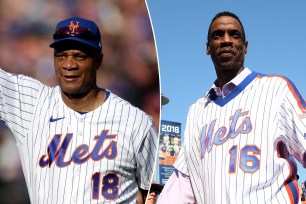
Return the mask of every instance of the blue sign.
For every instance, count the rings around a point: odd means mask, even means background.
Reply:
[[[174,170],[174,169],[173,165],[179,153],[181,146],[181,124],[176,122],[161,120],[160,138],[159,151],[159,183],[164,184],[165,184],[168,179],[171,175]]]

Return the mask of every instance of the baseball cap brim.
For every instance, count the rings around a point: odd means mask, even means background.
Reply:
[[[60,45],[65,43],[66,42],[71,41],[69,42],[74,41],[75,41],[86,45],[91,47],[97,50],[98,51],[102,51],[102,47],[100,41],[98,44],[97,41],[92,41],[79,38],[71,36],[72,37],[68,37],[61,39],[57,39],[53,41],[54,42],[50,44],[49,47],[54,48],[55,48]]]

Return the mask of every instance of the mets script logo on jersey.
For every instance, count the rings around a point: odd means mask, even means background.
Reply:
[[[215,126],[216,122],[216,120],[212,121],[209,126],[205,125],[202,129],[201,136],[201,158],[202,160],[204,156],[206,151],[210,152],[213,146],[216,145],[221,145],[227,141],[229,139],[233,139],[239,135],[240,134],[245,134],[249,133],[252,129],[252,125],[251,122],[250,117],[247,116],[249,112],[250,111],[242,112],[240,111],[242,110],[237,110],[234,115],[229,118],[229,127],[224,126],[217,129]]]
[[[73,133],[67,133],[64,138],[61,144],[60,143],[61,138],[63,134],[55,134],[47,148],[47,154],[42,155],[39,160],[39,165],[42,167],[51,166],[54,161],[58,167],[65,167],[69,165],[73,162],[77,164],[81,164],[91,159],[95,161],[98,161],[105,158],[110,160],[116,158],[117,154],[117,142],[113,140],[116,139],[117,135],[108,134],[109,130],[103,130],[100,135],[96,135],[93,139],[97,141],[94,147],[91,151],[87,144],[83,144],[77,147],[73,152],[71,156],[66,156],[66,152],[73,137]],[[109,142],[107,147],[103,149],[103,143],[107,141]]]

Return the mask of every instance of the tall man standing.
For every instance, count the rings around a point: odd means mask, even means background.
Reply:
[[[235,14],[226,11],[217,14],[212,20],[208,32],[206,53],[210,55],[215,68],[217,78],[207,94],[190,107],[187,119],[185,133],[185,143],[175,164],[176,169],[166,184],[157,203],[244,203],[299,203],[298,186],[296,180],[297,168],[293,156],[306,167],[305,149],[306,145],[305,137],[306,133],[306,106],[305,101],[292,82],[286,78],[281,76],[259,74],[244,66],[245,55],[249,49],[243,26],[240,20]]]

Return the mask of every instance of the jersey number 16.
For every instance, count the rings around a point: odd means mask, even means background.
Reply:
[[[246,173],[253,173],[259,169],[260,165],[260,161],[256,156],[256,155],[260,155],[260,150],[257,146],[253,145],[245,145],[240,151],[240,157],[239,166],[242,171]],[[232,173],[236,173],[236,168],[238,155],[238,150],[237,145],[233,145],[229,151],[230,156],[229,173],[234,174]]]

